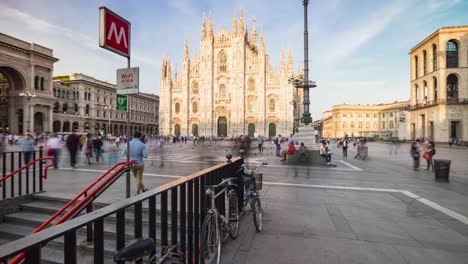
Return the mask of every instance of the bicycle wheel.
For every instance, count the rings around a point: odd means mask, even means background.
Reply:
[[[229,234],[232,239],[236,239],[238,235],[239,229],[239,217],[238,198],[236,193],[234,189],[229,190],[229,215],[228,219],[229,223]]]
[[[183,264],[185,263],[183,257],[175,253],[170,253],[170,255],[169,255],[157,264]]]
[[[256,228],[257,232],[261,232],[263,228],[262,215],[262,208],[260,200],[260,199],[257,195],[252,197],[252,199],[254,199],[254,201],[252,201],[252,212],[254,224]]]
[[[216,212],[211,208],[207,213],[203,222],[201,233],[201,256],[204,260],[204,264],[210,264],[214,263],[219,264],[220,262],[221,246],[221,242],[220,231]]]

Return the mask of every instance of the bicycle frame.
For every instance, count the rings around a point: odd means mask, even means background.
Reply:
[[[227,194],[228,191],[230,186],[227,186],[222,188],[224,189],[216,194],[213,188],[209,187],[207,189],[207,193],[210,198],[210,210],[214,210],[217,219],[221,219],[222,225],[223,223],[222,228],[223,227],[229,223],[224,215],[222,215],[219,211],[216,206],[216,198],[217,198],[224,193]],[[226,215],[229,215],[229,209],[230,204],[228,195],[225,195],[225,201]]]

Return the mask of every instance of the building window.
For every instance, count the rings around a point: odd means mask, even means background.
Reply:
[[[67,112],[68,108],[68,107],[67,103],[64,103],[62,107],[63,112]]]
[[[437,69],[437,63],[438,65],[437,58],[437,47],[434,43],[433,46],[433,71],[436,71]]]
[[[358,116],[360,118],[362,118],[362,113],[359,113]]]
[[[415,88],[415,101],[417,105],[419,100],[418,95],[418,86],[416,83]]]
[[[361,122],[358,123],[358,128],[362,128],[363,123]]]
[[[347,127],[347,123],[345,122],[343,122],[343,128],[346,129]]]
[[[248,91],[251,92],[255,92],[256,88],[255,85],[255,81],[254,79],[250,79],[248,82]]]
[[[382,113],[382,117],[385,118],[385,113]]]
[[[99,119],[100,115],[100,111],[98,110],[96,110],[96,117],[98,117]]]
[[[221,98],[225,98],[226,96],[226,86],[223,84],[222,83],[219,87],[219,97]]]
[[[370,128],[370,122],[366,122],[366,128]]]
[[[425,76],[427,72],[427,53],[425,49],[423,52],[423,70]]]
[[[376,122],[375,121],[373,126],[375,130],[376,129],[378,128],[378,123]]]
[[[458,66],[458,46],[457,42],[454,41],[456,40],[451,40],[447,42],[446,47],[446,58],[447,68],[457,68]]]
[[[181,104],[177,103],[175,105],[175,112],[177,115],[180,111],[180,105]]]
[[[342,116],[344,118],[346,118],[347,115],[343,113]]]
[[[354,128],[355,126],[354,127],[354,122],[352,121],[350,125],[350,128]]]
[[[366,118],[370,118],[370,114],[368,112],[366,115]]]
[[[447,100],[453,101],[457,101],[458,99],[458,78],[456,75],[452,74],[450,74],[447,78]]]
[[[389,121],[389,129],[393,129],[393,121]]]
[[[377,118],[377,114],[375,112],[373,116],[375,117],[373,118]]]
[[[350,115],[350,116],[352,119],[354,115],[353,114],[352,112]]]
[[[270,99],[269,104],[269,108],[270,112],[275,112],[275,101],[274,99]]]
[[[423,91],[423,103],[426,103],[427,101],[428,90],[427,83],[425,80],[423,83],[424,84]]]
[[[68,90],[66,93],[66,99],[69,100],[70,98],[70,94]]]
[[[385,129],[385,122],[382,122],[382,129]]]
[[[74,106],[74,111],[77,112],[79,111],[78,106],[79,105],[75,103]]]
[[[57,102],[54,103],[53,111],[55,112],[59,112],[60,106],[61,105]]]
[[[199,89],[198,84],[197,82],[194,82],[192,88],[192,93],[193,95],[197,95],[199,93]]]
[[[224,51],[222,51],[219,55],[218,63],[219,65],[219,72],[226,72],[227,70],[227,59],[226,55]]]
[[[85,110],[85,115],[88,116],[89,116],[90,112],[90,106],[88,105],[86,105]]]
[[[433,77],[433,84],[434,90],[433,92],[434,100],[437,100],[438,96],[437,87],[438,89],[437,84],[437,78],[435,77]]]
[[[97,97],[97,102],[101,101],[100,100],[100,97],[98,95]]]
[[[389,115],[389,117],[393,117],[393,112],[390,112]]]
[[[418,56],[415,56],[415,78],[418,78]]]
[[[198,107],[197,102],[193,102],[192,105],[192,109],[193,113],[197,113],[198,111]]]

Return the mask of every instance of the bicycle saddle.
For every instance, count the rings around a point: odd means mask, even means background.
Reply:
[[[114,258],[114,262],[121,261],[134,261],[139,259],[150,254],[155,248],[155,241],[151,238],[137,238],[137,239],[130,241],[128,245],[115,253]]]
[[[238,179],[231,177],[230,177],[222,180],[219,184],[215,185],[208,185],[205,187],[209,188],[213,188],[213,189],[221,187],[232,186],[238,186],[235,184],[231,182]]]

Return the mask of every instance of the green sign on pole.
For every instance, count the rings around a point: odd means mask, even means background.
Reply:
[[[117,94],[116,103],[116,108],[119,112],[120,111],[128,112],[128,96],[126,95]]]

